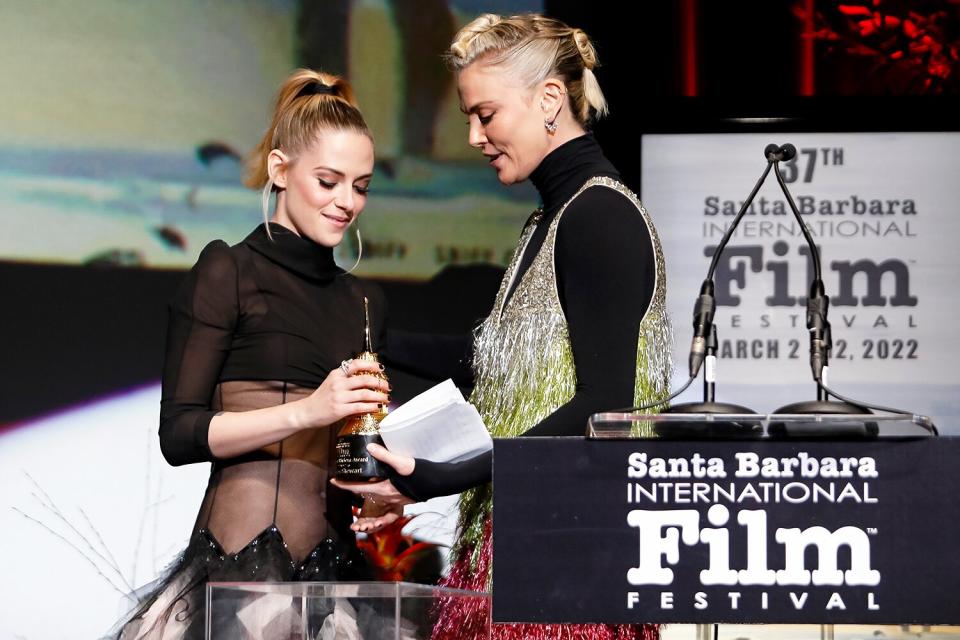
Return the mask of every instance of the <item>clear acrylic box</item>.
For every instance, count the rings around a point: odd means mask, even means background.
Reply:
[[[441,599],[451,599],[463,606],[480,606],[478,600],[489,600],[490,594],[400,582],[252,582],[248,583],[209,583],[207,587],[206,636],[209,640],[243,639],[274,640],[424,640],[430,639],[434,606]]]

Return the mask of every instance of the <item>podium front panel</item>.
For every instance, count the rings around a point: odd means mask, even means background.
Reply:
[[[960,553],[956,552],[960,533],[960,438],[883,439],[850,441],[590,440],[579,438],[516,438],[494,442],[494,547],[493,622],[587,622],[947,624],[960,623]]]

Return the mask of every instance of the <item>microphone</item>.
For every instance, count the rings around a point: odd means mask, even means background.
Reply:
[[[830,332],[830,327],[827,317],[829,302],[829,297],[825,295],[823,282],[818,278],[812,283],[807,302],[807,316],[806,321],[810,334],[810,364],[814,381],[818,383],[823,383],[823,368],[828,365]]]
[[[707,369],[704,379],[704,402],[693,402],[670,406],[664,413],[681,414],[756,414],[753,410],[740,405],[715,401],[717,333],[713,320],[716,309],[714,275],[721,255],[771,170],[785,156],[785,148],[769,143],[763,152],[768,162],[763,172],[714,251],[707,275],[700,288],[699,294],[694,306],[693,319],[694,332],[688,359],[689,375],[688,385],[695,379],[706,360]],[[736,420],[702,422],[667,422],[657,426],[657,434],[664,435],[710,437],[755,437],[763,431],[758,420],[740,418]],[[685,387],[673,395],[679,394]]]
[[[710,335],[715,311],[714,286],[712,279],[708,278],[701,284],[700,293],[694,306],[693,321],[694,333],[688,360],[690,377],[693,378],[697,376],[704,361],[707,347],[707,340]]]
[[[700,292],[694,307],[693,321],[694,333],[688,360],[690,379],[695,378],[698,374],[706,356],[707,340],[710,335],[715,311],[714,286],[713,278],[720,258],[733,233],[740,223],[768,175],[771,167],[783,157],[784,147],[771,143],[765,147],[764,154],[768,162],[761,176],[746,199],[715,250],[709,267],[707,276],[701,285]],[[789,145],[795,155],[796,151],[793,145]]]

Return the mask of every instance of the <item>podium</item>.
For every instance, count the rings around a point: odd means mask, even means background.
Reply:
[[[488,599],[490,594],[402,582],[258,582],[254,583],[211,583],[207,584],[206,635],[207,640],[235,640],[241,638],[302,640],[429,640],[432,626],[431,612],[435,603],[442,599],[466,603],[476,599]]]
[[[642,415],[607,413],[592,416],[587,438],[519,438],[494,441],[493,622],[518,622],[815,625],[816,632],[786,634],[795,637],[831,637],[834,624],[960,625],[960,554],[955,550],[960,538],[960,438],[933,437],[936,428],[923,416],[861,415]]]
[[[936,428],[928,417],[920,415],[909,416],[892,414],[721,414],[702,413],[669,414],[598,413],[590,417],[587,428],[587,439],[668,439],[685,440],[708,439],[722,440],[824,439],[842,440],[916,438],[937,436]]]

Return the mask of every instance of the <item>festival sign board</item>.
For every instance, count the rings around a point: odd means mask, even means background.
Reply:
[[[955,462],[960,452],[960,438],[947,437],[848,441],[692,441],[640,440],[598,441],[575,438],[528,438],[495,440],[493,614],[497,622],[824,623],[960,623],[960,555],[955,551],[960,532],[960,477]]]

